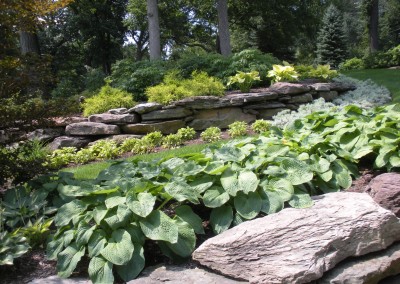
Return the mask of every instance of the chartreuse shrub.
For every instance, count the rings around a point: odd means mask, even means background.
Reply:
[[[217,127],[210,127],[206,129],[200,134],[201,139],[205,142],[210,143],[215,142],[221,140],[221,129]]]
[[[295,70],[298,72],[300,80],[301,79],[310,79],[308,78],[318,79],[322,81],[326,81],[331,80],[339,75],[337,71],[332,69],[331,70],[331,66],[327,64],[328,65],[319,65],[315,66],[309,65],[301,65],[295,66]]]
[[[163,136],[162,145],[164,148],[171,149],[176,148],[183,144],[184,140],[183,140],[182,136],[177,133],[175,134],[170,134],[164,137]]]
[[[276,64],[272,66],[273,68],[272,70],[268,71],[267,77],[271,78],[272,83],[274,83],[284,81],[290,82],[298,80],[299,76],[298,72],[297,72],[293,66],[286,62],[283,62],[284,65],[278,65]]]
[[[234,122],[228,126],[228,132],[231,137],[234,138],[246,135],[247,133],[247,123],[243,121],[238,121]]]
[[[240,71],[234,76],[229,77],[229,82],[228,80],[227,86],[236,85],[238,86],[241,92],[249,92],[252,86],[255,81],[260,81],[259,71],[243,72]]]
[[[84,116],[88,116],[94,114],[103,113],[113,108],[117,108],[124,107],[129,108],[135,105],[134,101],[131,94],[125,91],[112,87],[108,84],[103,86],[98,93],[92,97],[86,98],[83,104],[83,112]]]
[[[352,58],[345,61],[339,65],[339,69],[342,71],[353,70],[361,70],[365,68],[363,60],[355,57],[356,58]]]
[[[188,141],[195,138],[196,133],[195,129],[188,126],[184,128],[180,128],[177,132],[177,136],[178,134],[182,139],[184,141]]]
[[[256,120],[256,121],[252,123],[251,128],[253,131],[259,134],[263,133],[268,132],[271,126],[271,123],[272,122],[261,119],[260,120]]]

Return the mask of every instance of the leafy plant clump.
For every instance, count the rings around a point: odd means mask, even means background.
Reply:
[[[200,136],[204,142],[210,143],[215,142],[221,140],[221,129],[217,127],[210,127],[206,129],[200,134]]]
[[[243,121],[236,121],[228,126],[228,132],[232,138],[234,138],[246,135],[247,133],[247,123]]]
[[[229,77],[229,80],[227,84],[228,87],[232,85],[237,85],[239,88],[241,92],[249,92],[252,86],[255,81],[260,81],[259,71],[243,72],[240,71],[234,76]]]
[[[83,104],[83,112],[84,116],[90,116],[88,115],[103,113],[113,108],[118,108],[123,107],[130,108],[136,104],[133,99],[131,94],[125,91],[112,87],[108,84],[100,89],[99,93],[92,97],[86,98]]]
[[[25,254],[30,248],[30,247],[25,236],[18,230],[10,233],[6,231],[0,231],[0,265],[12,265],[15,258],[17,258]]]
[[[269,130],[271,126],[271,123],[272,122],[261,119],[259,120],[257,120],[253,123],[252,123],[251,127],[253,131],[259,134],[265,133],[265,132],[269,131]]]
[[[267,77],[271,78],[272,83],[286,81],[288,82],[297,81],[299,77],[299,75],[293,66],[286,62],[282,62],[285,64],[283,65],[273,65],[273,69],[269,71]]]
[[[176,148],[183,144],[184,141],[181,135],[177,134],[170,134],[166,136],[165,136],[162,141],[162,145],[164,148],[171,149]]]
[[[339,65],[339,69],[342,71],[353,70],[361,70],[365,68],[363,60],[358,58],[352,58],[345,61]]]
[[[196,134],[196,131],[192,128],[188,126],[186,128],[182,128],[177,131],[177,135],[179,135],[182,139],[184,141],[188,141],[195,138]]]

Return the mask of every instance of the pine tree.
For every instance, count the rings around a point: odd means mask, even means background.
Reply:
[[[346,57],[347,47],[347,42],[344,29],[344,23],[343,18],[340,12],[334,5],[330,5],[324,15],[323,20],[323,25],[319,32],[318,36],[317,53],[318,58],[317,59],[319,64],[329,64],[333,67],[338,67],[339,64],[344,61]]]

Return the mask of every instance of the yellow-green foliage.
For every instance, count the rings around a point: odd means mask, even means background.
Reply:
[[[132,95],[125,91],[111,87],[110,85],[106,85],[101,88],[98,94],[92,97],[86,99],[83,105],[83,112],[84,116],[88,116],[94,114],[103,113],[113,108],[117,108],[124,107],[129,108],[137,104],[133,100]]]
[[[274,83],[278,82],[287,81],[285,82],[297,81],[299,77],[299,75],[292,65],[284,61],[283,64],[285,65],[273,65],[273,69],[269,71],[267,77],[271,78],[271,82]]]
[[[160,84],[146,89],[146,94],[150,102],[157,102],[163,104],[167,104],[184,98],[203,95],[220,96],[224,94],[224,87],[222,83],[219,79],[209,76],[204,72],[192,72],[192,79],[183,79],[175,70],[166,75],[162,83]]]

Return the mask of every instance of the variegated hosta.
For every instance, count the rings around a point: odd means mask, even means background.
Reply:
[[[202,152],[149,163],[140,161],[116,163],[99,174],[95,180],[77,182],[67,173],[60,174],[58,191],[65,204],[59,209],[54,221],[58,229],[48,247],[49,258],[58,260],[59,275],[65,277],[71,275],[82,256],[88,255],[90,259],[89,274],[94,283],[109,283],[114,281],[114,271],[125,281],[135,278],[144,267],[143,247],[146,240],[155,240],[166,256],[183,258],[191,255],[196,243],[196,234],[204,233],[201,219],[192,209],[191,205],[202,205],[208,208],[210,224],[215,233],[220,233],[235,225],[263,214],[275,213],[285,206],[300,208],[311,206],[313,202],[310,196],[350,187],[353,176],[358,175],[357,160],[368,155],[376,158],[374,166],[390,168],[400,166],[399,148],[400,137],[399,128],[400,109],[397,105],[378,109],[374,112],[364,112],[353,105],[337,113],[314,113],[301,120],[296,121],[284,130],[272,127],[268,135],[231,141],[220,147],[206,149]]]

